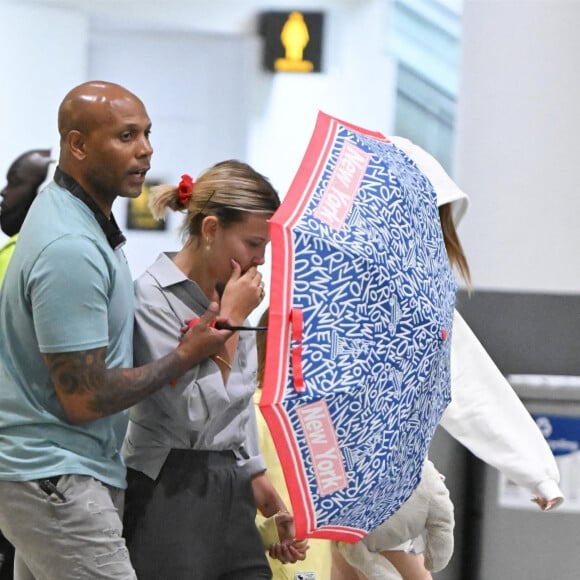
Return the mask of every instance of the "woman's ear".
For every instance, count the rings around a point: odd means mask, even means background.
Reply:
[[[202,238],[205,242],[209,241],[213,241],[215,237],[219,223],[216,216],[206,216],[203,220],[201,227],[201,232]]]

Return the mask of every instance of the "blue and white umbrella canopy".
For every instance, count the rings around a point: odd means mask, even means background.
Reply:
[[[319,113],[314,133],[290,190],[271,221],[272,269],[264,385],[260,405],[275,442],[285,474],[297,527],[297,535],[355,542],[394,513],[416,488],[433,433],[450,398],[449,375],[450,340],[456,285],[446,254],[433,187],[410,158],[384,137]]]

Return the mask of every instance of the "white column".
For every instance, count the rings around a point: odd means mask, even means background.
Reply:
[[[577,59],[580,54],[580,2],[565,0],[466,0],[464,6],[463,51],[459,99],[455,175],[458,182],[471,197],[471,206],[459,230],[472,270],[475,288],[574,293],[580,291],[580,66]]]

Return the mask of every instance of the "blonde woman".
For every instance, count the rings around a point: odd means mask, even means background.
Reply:
[[[266,467],[257,451],[257,437],[252,397],[256,382],[256,363],[254,331],[233,331],[222,350],[189,370],[185,375],[130,410],[129,426],[123,450],[128,469],[128,484],[125,515],[125,532],[130,555],[140,580],[255,580],[272,577],[255,524],[256,504],[252,487],[252,477],[263,473]],[[269,219],[281,203],[269,180],[244,163],[232,160],[219,163],[202,173],[195,182],[185,174],[178,186],[161,186],[152,190],[152,212],[161,218],[167,209],[184,212],[183,247],[177,253],[163,253],[136,282],[135,359],[144,363],[176,347],[184,321],[197,319],[211,303],[219,304],[219,317],[234,327],[245,326],[248,315],[259,305],[265,295],[260,271],[269,239]],[[284,507],[273,494],[261,502],[267,517]],[[291,544],[284,558],[303,557]]]

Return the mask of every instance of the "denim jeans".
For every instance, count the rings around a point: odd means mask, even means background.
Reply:
[[[91,477],[79,475],[66,475],[50,480],[26,481],[22,482],[0,481],[0,528],[16,549],[15,564],[15,580],[136,580],[122,533],[123,490],[109,487]]]

